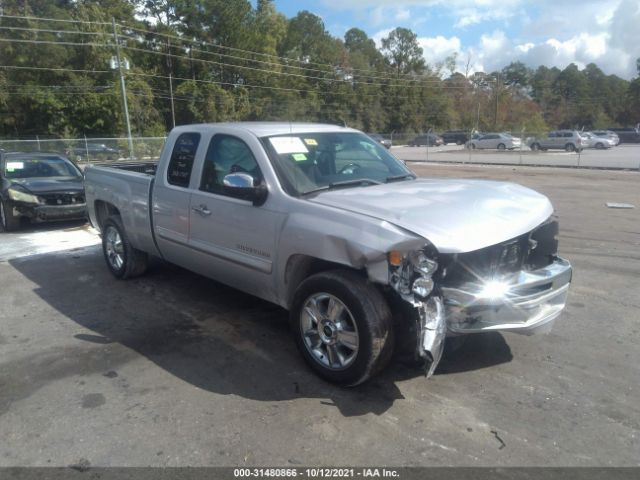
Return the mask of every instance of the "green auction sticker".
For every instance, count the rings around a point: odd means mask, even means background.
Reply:
[[[293,156],[294,160],[299,161],[305,161],[307,160],[307,156],[303,153],[295,153],[291,155]]]

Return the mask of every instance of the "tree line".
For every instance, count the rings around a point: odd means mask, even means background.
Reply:
[[[117,43],[122,62],[133,135],[146,136],[163,135],[175,124],[244,120],[316,121],[343,124],[371,132],[420,132],[456,128],[486,131],[514,131],[541,132],[550,128],[602,128],[640,123],[640,58],[637,78],[630,81],[605,73],[593,63],[580,70],[574,63],[563,69],[541,66],[534,70],[517,61],[496,72],[458,73],[456,54],[437,64],[426,64],[416,33],[399,26],[381,41],[381,48],[361,29],[351,27],[341,39],[330,35],[319,16],[304,10],[291,19],[278,12],[272,0],[258,0],[255,7],[247,0],[3,0],[0,7],[0,137],[57,136],[118,136],[124,133],[123,101],[116,55]]]

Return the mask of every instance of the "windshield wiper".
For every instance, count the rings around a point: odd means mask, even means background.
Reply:
[[[336,188],[358,185],[364,186],[365,185],[379,185],[383,183],[372,179],[364,178],[362,179],[355,179],[329,183],[328,185],[313,189],[303,193],[305,195],[311,194],[319,191],[330,190]]]
[[[330,183],[328,186],[330,190],[331,189],[338,187],[356,185],[378,185],[383,183],[372,179],[365,178],[363,179],[358,179],[348,180]]]
[[[409,177],[412,179],[416,178],[414,174],[410,173],[406,173],[408,174],[404,174],[393,176],[387,177],[386,179],[386,183],[405,179]]]

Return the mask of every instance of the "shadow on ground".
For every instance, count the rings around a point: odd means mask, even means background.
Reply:
[[[41,255],[9,261],[14,268],[36,285],[34,291],[46,302],[66,317],[91,332],[75,333],[76,347],[39,354],[38,373],[28,386],[32,390],[60,377],[110,372],[141,355],[176,377],[201,389],[223,395],[231,394],[259,401],[285,401],[303,397],[321,399],[323,404],[334,405],[344,416],[357,416],[371,413],[380,415],[390,408],[396,400],[404,398],[397,386],[398,382],[423,375],[423,371],[394,363],[383,373],[364,385],[350,389],[336,387],[323,381],[308,370],[296,348],[289,331],[286,310],[179,268],[161,263],[155,264],[146,276],[128,281],[116,281],[106,270],[99,247],[92,247],[81,254]],[[513,357],[501,334],[492,334],[470,338],[461,349],[441,363],[440,374],[450,374],[483,368],[510,361]],[[15,369],[33,370],[34,358],[25,365],[6,366]]]

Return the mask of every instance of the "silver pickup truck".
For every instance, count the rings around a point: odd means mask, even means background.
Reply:
[[[430,376],[441,358],[446,338],[493,330],[529,334],[548,330],[565,306],[572,272],[569,262],[557,256],[558,225],[547,197],[517,184],[490,181],[418,178],[400,161],[370,137],[354,129],[318,124],[288,123],[233,123],[180,126],[170,133],[158,163],[87,167],[85,177],[86,197],[91,223],[101,231],[106,265],[121,280],[144,273],[150,254],[287,308],[295,340],[308,365],[324,378],[343,385],[357,385],[383,369],[393,352],[422,363]]]

